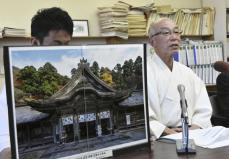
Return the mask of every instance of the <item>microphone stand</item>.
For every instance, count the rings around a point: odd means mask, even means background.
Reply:
[[[176,143],[177,153],[180,154],[194,154],[196,153],[194,140],[190,140],[189,137],[189,126],[188,117],[187,106],[187,102],[184,96],[184,87],[182,84],[181,90],[180,88],[179,92],[183,92],[181,93],[181,97],[182,97],[180,101],[181,107],[181,115],[182,133],[182,140],[177,140]]]
[[[182,138],[181,143],[182,141],[181,153],[195,153],[195,146],[193,140],[189,140],[189,129],[188,118],[187,113],[183,114],[183,112],[181,116],[182,130]],[[189,143],[190,142],[192,143]]]
[[[188,135],[188,127],[187,118],[183,118],[181,119],[182,127],[182,142],[183,146],[185,149],[185,151],[188,151],[188,138],[189,140]]]

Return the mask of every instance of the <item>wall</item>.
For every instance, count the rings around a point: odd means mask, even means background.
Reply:
[[[51,7],[55,6],[60,7],[68,11],[72,19],[88,19],[89,21],[89,26],[90,32],[92,36],[98,36],[99,34],[99,26],[97,16],[97,8],[100,7],[107,6],[111,6],[119,0],[23,0],[17,1],[13,0],[0,0],[1,1],[2,1],[0,7],[0,27],[8,26],[11,27],[26,28],[26,29],[29,35],[30,33],[30,29],[31,17],[36,13],[38,9],[43,8]],[[147,4],[152,3],[152,0],[122,0],[124,1],[135,6],[141,6]]]
[[[154,0],[155,5],[164,5],[169,4],[174,8],[200,8],[201,6],[201,0]]]
[[[229,8],[229,0],[226,0],[226,7]]]
[[[32,16],[36,13],[37,9],[44,8],[55,6],[60,7],[68,11],[70,15],[73,19],[89,19],[89,28],[90,36],[99,36],[100,32],[99,27],[97,13],[97,7],[111,6],[119,0],[0,0],[0,27],[9,26],[7,27],[12,27],[25,28],[30,35],[30,25]],[[130,0],[121,0],[134,6],[143,6],[150,3],[155,2],[156,5],[170,4],[176,8],[198,8],[201,6],[200,3],[201,0],[188,0],[190,1],[184,0]]]

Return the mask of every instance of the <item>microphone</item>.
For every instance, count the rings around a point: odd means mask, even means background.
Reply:
[[[182,140],[177,140],[176,143],[177,153],[180,154],[185,154],[189,153],[194,154],[196,153],[194,141],[193,140],[189,140],[189,135],[188,128],[189,130],[188,120],[187,103],[186,99],[185,98],[185,86],[181,84],[180,83],[177,87],[178,91],[180,95],[181,114],[182,132]]]
[[[185,97],[185,92],[184,94],[185,90],[185,89],[184,85],[180,84],[179,84],[177,88],[180,95],[180,99],[181,111],[182,109],[181,114],[181,118],[186,118],[184,117],[188,118],[187,107],[187,103]]]
[[[228,62],[220,61],[216,61],[213,66],[216,71],[221,72],[229,72],[229,63]]]

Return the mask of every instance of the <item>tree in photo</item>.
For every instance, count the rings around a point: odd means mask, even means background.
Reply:
[[[123,76],[125,84],[126,84],[127,88],[134,88],[136,84],[135,82],[134,67],[134,63],[132,59],[128,59],[130,60],[126,60],[123,65],[122,68],[123,72]]]
[[[98,77],[99,77],[100,69],[98,64],[95,60],[90,68],[93,73]]]
[[[142,89],[143,88],[142,77],[142,58],[139,56],[138,56],[135,61],[134,64],[134,70],[135,78],[137,86],[136,90],[137,89]]]
[[[100,78],[106,83],[110,86],[114,85],[113,84],[112,75],[110,70],[108,69],[110,68],[104,67],[106,68],[102,67],[101,66],[100,74]]]
[[[22,81],[21,82],[21,84],[18,88],[22,90],[24,91],[22,92],[30,93],[31,95],[35,95],[38,91],[39,86],[41,81],[40,80],[39,75],[35,67],[33,66],[27,66],[25,67],[19,71],[18,76],[18,80]]]
[[[117,90],[121,90],[125,88],[126,86],[124,82],[122,70],[122,68],[121,64],[117,63],[119,64],[116,64],[116,65],[112,71],[112,75],[114,84],[114,88]]]

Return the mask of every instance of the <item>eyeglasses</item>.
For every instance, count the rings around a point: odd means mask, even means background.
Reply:
[[[168,36],[172,34],[172,33],[177,35],[181,35],[182,34],[182,30],[178,29],[180,28],[175,28],[172,30],[171,30],[168,28],[161,28],[160,31],[152,35],[151,37],[153,37],[162,34],[160,35]]]

